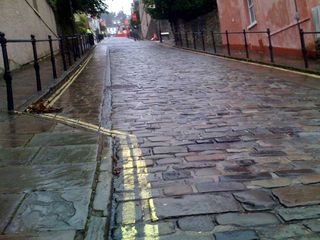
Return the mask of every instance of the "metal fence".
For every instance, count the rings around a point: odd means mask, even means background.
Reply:
[[[249,31],[243,30],[238,32],[234,31],[216,32],[212,31],[192,32],[175,32],[174,34],[175,42],[176,46],[211,53],[218,55],[222,55],[236,58],[240,56],[236,54],[236,50],[232,46],[230,42],[230,36],[236,35],[242,38],[242,42],[241,46],[243,47],[242,51],[244,56],[240,57],[252,60],[250,49],[248,42],[248,35],[257,34],[262,35],[262,38],[264,38],[268,44],[268,62],[272,64],[276,64],[276,58],[274,53],[274,49],[273,45],[272,36],[270,29],[266,29],[265,31]],[[301,29],[299,35],[301,46],[301,53],[303,60],[304,68],[308,69],[310,66],[310,60],[308,57],[308,51],[306,47],[305,41],[306,35],[313,35],[320,34],[320,32],[306,32]],[[222,38],[224,38],[224,44],[222,44]],[[214,51],[209,51],[208,49],[212,49]]]
[[[33,35],[31,35],[30,39],[6,39],[5,34],[0,32],[0,42],[2,51],[4,70],[4,78],[6,86],[7,100],[7,107],[8,111],[14,111],[14,103],[12,83],[13,77],[10,68],[7,45],[9,44],[30,43],[30,47],[32,48],[33,58],[33,65],[35,74],[36,86],[37,92],[42,91],[42,86],[41,75],[38,52],[38,48],[37,47],[38,43],[46,43],[49,49],[49,55],[51,63],[52,71],[52,78],[57,80],[58,76],[57,71],[56,60],[57,54],[60,54],[62,67],[63,71],[67,71],[70,66],[71,66],[89,50],[92,46],[92,41],[89,35],[81,35],[65,36],[57,38],[53,38],[49,35],[47,39],[38,39]],[[54,41],[59,43],[59,53],[55,53],[53,46]]]

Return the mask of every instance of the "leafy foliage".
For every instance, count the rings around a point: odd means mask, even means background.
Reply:
[[[71,12],[66,10],[70,10],[70,6],[72,6],[72,10],[76,13],[82,13],[91,14],[97,16],[98,16],[102,13],[106,12],[107,6],[103,0],[49,0],[49,1],[53,7],[57,10],[62,10],[62,8],[67,15]]]
[[[143,0],[146,10],[153,18],[158,19],[167,19],[171,21],[177,18],[181,18],[186,20],[190,20],[207,13],[213,10],[216,6],[216,0]]]
[[[72,13],[77,13],[82,14],[80,13],[90,14],[95,16],[99,16],[106,11],[107,7],[103,0],[49,0],[49,2],[53,7],[60,27],[60,31],[66,34],[74,33],[74,21]]]
[[[79,32],[82,33],[86,33],[87,29],[89,25],[89,22],[87,16],[84,14],[77,14],[76,17],[76,26]]]

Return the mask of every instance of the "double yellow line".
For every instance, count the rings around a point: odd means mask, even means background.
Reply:
[[[62,95],[69,87],[78,77],[82,72],[88,64],[93,56],[92,53],[80,66],[70,78],[60,87],[43,103],[45,107],[52,107],[54,104]]]

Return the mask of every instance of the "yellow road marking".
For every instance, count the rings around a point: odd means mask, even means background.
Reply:
[[[78,77],[89,63],[93,55],[90,55],[84,62],[78,70],[77,68],[77,71],[58,89],[45,101],[44,106],[48,107],[52,107],[53,105],[62,95],[69,87]]]

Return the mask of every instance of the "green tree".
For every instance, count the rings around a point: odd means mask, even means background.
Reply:
[[[186,20],[190,20],[207,13],[211,11],[215,8],[216,4],[216,0],[143,0],[146,10],[153,18],[158,19],[167,19],[171,22],[178,18],[181,18]]]
[[[107,6],[103,0],[49,0],[55,11],[56,16],[60,29],[60,33],[66,34],[70,34],[76,32],[75,26],[73,13],[79,13],[90,14],[95,16],[99,16],[103,13],[106,12]]]

